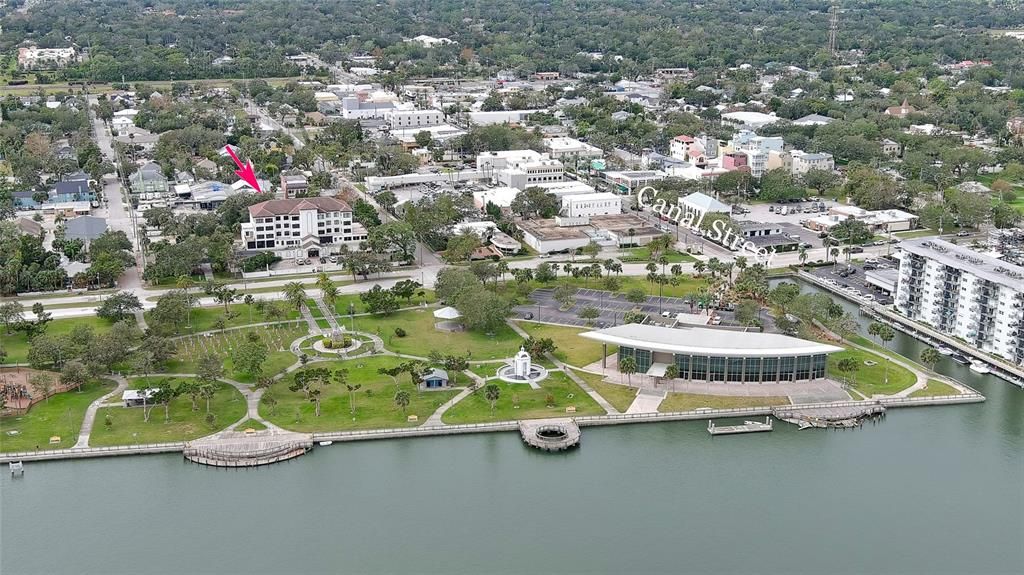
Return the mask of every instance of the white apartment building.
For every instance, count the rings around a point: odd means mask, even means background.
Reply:
[[[483,173],[488,178],[504,186],[522,189],[538,184],[560,182],[564,180],[564,165],[558,160],[553,160],[546,154],[541,154],[532,150],[512,150],[508,151],[486,152],[477,156],[477,169]]]
[[[18,48],[18,66],[22,69],[62,68],[77,60],[76,52],[74,48],[40,48],[36,46]]]
[[[942,240],[922,238],[901,242],[902,253],[895,302],[898,310],[909,318],[928,324],[943,332],[963,340],[981,350],[1024,366],[1024,267],[1008,263]]]
[[[789,153],[792,160],[791,169],[792,174],[798,176],[805,174],[811,170],[826,170],[830,171],[834,169],[834,159],[831,153],[809,153],[798,150],[794,150]]]
[[[601,149],[597,147],[575,139],[567,137],[553,137],[544,139],[544,145],[547,150],[550,157],[554,159],[574,158],[581,159],[586,159],[599,158],[603,157],[603,153]]]
[[[241,239],[246,251],[269,251],[282,258],[325,256],[334,252],[336,247],[342,244],[356,244],[367,239],[367,231],[361,224],[354,222],[351,208],[346,203],[331,197],[297,198],[265,201],[249,207],[250,220],[241,224]]]
[[[561,205],[561,215],[568,217],[584,217],[621,214],[622,210],[621,195],[605,192],[587,194],[569,195],[562,198]]]
[[[398,130],[414,128],[421,128],[442,125],[445,121],[444,113],[442,111],[433,109],[425,110],[396,110],[390,110],[387,114],[387,118],[389,125],[392,130]]]

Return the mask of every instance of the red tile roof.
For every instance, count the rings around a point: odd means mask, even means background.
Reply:
[[[297,215],[300,211],[314,209],[320,212],[352,212],[351,208],[347,203],[331,197],[317,197],[315,198],[296,198],[265,201],[248,207],[250,216],[258,218],[271,217],[278,215]]]

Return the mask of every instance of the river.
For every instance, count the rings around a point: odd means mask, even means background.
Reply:
[[[132,573],[608,573],[972,573],[1022,573],[1024,563],[1024,392],[991,376],[980,376],[944,358],[938,369],[980,390],[989,400],[980,404],[891,410],[883,421],[848,431],[799,431],[785,424],[766,434],[710,438],[701,421],[586,428],[581,449],[563,455],[527,450],[515,433],[335,444],[291,462],[249,471],[216,470],[185,463],[178,454],[27,464],[24,478],[0,478],[0,573]],[[897,335],[896,350],[917,358],[917,343]]]

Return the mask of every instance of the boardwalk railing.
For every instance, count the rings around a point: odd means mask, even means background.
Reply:
[[[166,453],[184,451],[185,442],[170,442],[166,443],[129,445],[119,446],[59,449],[51,450],[39,450],[4,453],[0,454],[0,462],[4,462],[24,460],[49,460],[108,456],[134,454]]]

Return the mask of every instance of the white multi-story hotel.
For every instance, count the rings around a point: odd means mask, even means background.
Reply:
[[[834,158],[832,154],[826,153],[809,153],[799,150],[794,150],[789,153],[792,159],[791,168],[791,173],[797,176],[801,176],[814,169],[821,170],[830,171],[834,169]]]
[[[943,332],[963,340],[981,350],[1024,365],[1024,267],[1008,263],[942,240],[932,239],[916,239],[901,242],[902,254],[895,301],[898,310],[909,318],[928,324]]]
[[[356,244],[367,239],[367,231],[362,225],[353,221],[352,209],[344,202],[331,197],[275,199],[249,206],[250,220],[241,224],[241,238],[246,250],[257,251],[269,251],[282,258],[324,256],[334,252],[337,247],[343,244]]]

